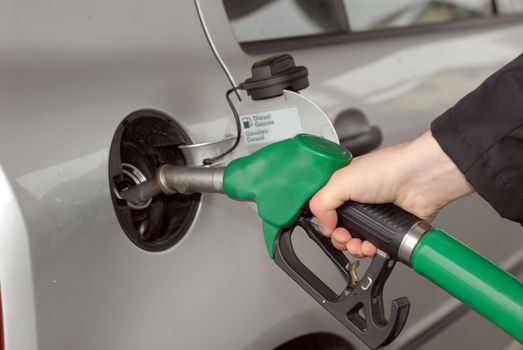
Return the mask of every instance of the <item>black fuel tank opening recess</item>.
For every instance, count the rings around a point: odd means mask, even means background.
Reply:
[[[130,208],[125,201],[118,198],[118,193],[125,188],[133,185],[143,177],[148,179],[154,177],[155,169],[164,164],[185,165],[185,160],[177,146],[181,144],[192,144],[191,139],[181,126],[173,119],[163,112],[150,109],[144,109],[133,112],[122,121],[115,132],[112,142],[109,157],[109,177],[110,191],[114,209],[120,224],[128,238],[137,246],[148,251],[162,251],[171,247],[179,241],[187,232],[195,218],[200,200],[201,194],[183,195],[159,196],[143,208]]]

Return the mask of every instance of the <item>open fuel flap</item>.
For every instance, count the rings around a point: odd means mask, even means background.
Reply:
[[[157,169],[164,164],[185,165],[185,160],[178,146],[192,143],[190,138],[180,124],[166,114],[157,110],[143,109],[134,112],[127,116],[119,125],[112,140],[109,159],[109,177],[112,201],[117,216],[121,226],[128,237],[136,246],[148,251],[160,251],[170,248],[180,240],[187,232],[195,218],[199,206],[201,193],[187,194],[162,195],[155,199],[129,205],[120,195],[121,192],[154,177]]]

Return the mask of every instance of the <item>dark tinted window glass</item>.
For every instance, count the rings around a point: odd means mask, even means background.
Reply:
[[[224,5],[235,35],[240,43],[245,43],[278,39],[341,33],[346,34],[438,24],[510,14],[523,13],[523,0],[374,0],[370,1],[364,0],[223,0]]]

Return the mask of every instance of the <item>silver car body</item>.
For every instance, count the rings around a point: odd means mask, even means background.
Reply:
[[[204,195],[197,218],[186,237],[174,247],[161,253],[144,252],[131,243],[122,231],[112,207],[107,176],[108,151],[114,131],[121,120],[132,111],[146,107],[164,111],[185,126],[195,142],[222,138],[231,115],[223,96],[229,86],[204,37],[193,2],[117,0],[102,1],[54,0],[49,1],[3,0],[0,15],[0,285],[6,350],[21,349],[270,349],[294,337],[313,332],[330,332],[347,338],[358,348],[365,348],[267,258],[259,219],[250,206],[216,195]],[[316,102],[331,118],[346,108],[359,108],[383,131],[385,146],[412,138],[429,128],[430,121],[479,84],[488,75],[523,51],[523,24],[518,22],[465,30],[447,31],[300,49],[290,52],[298,64],[308,66],[311,84],[302,94]],[[502,219],[476,195],[447,207],[435,222],[500,265],[522,254],[523,236],[520,226]],[[412,301],[411,315],[404,333],[390,348],[396,348],[455,302],[451,297],[405,268],[397,268],[388,285],[387,297],[408,295]],[[238,82],[249,76],[251,63],[267,55],[247,55],[237,43],[221,2],[206,0],[201,5],[216,46]],[[510,338],[472,312],[426,345],[426,349],[467,347],[488,350],[510,342]]]

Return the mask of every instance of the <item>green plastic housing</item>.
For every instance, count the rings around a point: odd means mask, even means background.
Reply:
[[[289,228],[297,219],[303,206],[319,189],[325,185],[334,171],[349,164],[352,158],[351,153],[345,148],[335,143],[322,138],[306,134],[299,134],[293,138],[271,144],[246,157],[236,159],[226,167],[224,175],[224,191],[231,199],[247,201],[256,201],[258,213],[262,220],[265,242],[269,257],[274,258],[274,246],[276,238],[282,229]]]
[[[443,231],[433,229],[426,233],[416,247],[411,258],[411,262],[413,269],[479,313],[520,342],[523,343],[523,284],[515,278],[501,269]]]

